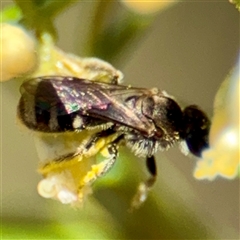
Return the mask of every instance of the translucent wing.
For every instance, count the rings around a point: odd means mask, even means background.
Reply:
[[[151,90],[139,88],[133,88],[126,86],[105,83],[82,79],[72,77],[51,76],[35,78],[23,83],[20,90],[22,95],[19,105],[18,114],[20,118],[26,126],[32,129],[45,132],[53,132],[80,129],[99,125],[110,122],[123,125],[140,131],[146,134],[151,131],[153,127],[151,122],[143,115],[137,105],[137,100],[145,95],[151,94]]]

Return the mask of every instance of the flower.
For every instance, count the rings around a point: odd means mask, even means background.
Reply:
[[[128,8],[137,13],[142,14],[150,14],[155,13],[172,5],[177,2],[178,2],[178,0],[166,1],[140,1],[136,1],[122,0],[121,2]]]
[[[233,179],[238,175],[240,162],[239,159],[240,153],[239,144],[239,136],[240,132],[239,121],[239,84],[240,80],[239,73],[239,62],[237,67],[230,75],[222,84],[215,98],[214,111],[214,115],[212,121],[212,125],[210,131],[210,148],[204,151],[202,157],[198,162],[195,171],[194,176],[198,179],[205,179],[214,180],[218,176],[229,179]]]
[[[1,32],[1,50],[0,54],[1,60],[0,66],[1,68],[1,72],[0,81],[6,81],[23,74],[25,74],[32,70],[35,66],[37,62],[36,45],[34,39],[21,27],[16,25],[16,26],[5,23],[0,24]]]

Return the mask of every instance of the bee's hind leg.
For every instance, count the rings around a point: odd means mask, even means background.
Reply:
[[[155,158],[154,156],[150,156],[152,157],[147,157],[146,161],[146,165],[148,170],[151,175],[146,181],[140,183],[138,187],[137,191],[132,200],[131,205],[130,211],[131,211],[138,208],[144,203],[147,198],[149,190],[151,189],[156,181],[157,175],[157,170]]]
[[[118,152],[119,144],[122,138],[122,136],[118,136],[114,141],[107,144],[103,147],[101,148],[99,152],[102,157],[104,157],[104,160],[97,164],[92,165],[91,169],[86,175],[83,181],[83,185],[88,184],[93,182],[98,178],[104,175],[109,171],[111,170],[115,163],[118,156]]]

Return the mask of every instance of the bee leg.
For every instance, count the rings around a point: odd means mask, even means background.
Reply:
[[[112,142],[103,147],[99,152],[99,153],[106,159],[101,162],[97,164],[92,165],[91,169],[86,175],[83,180],[83,185],[88,184],[93,182],[98,178],[106,174],[107,172],[111,170],[115,163],[118,156],[118,151],[119,143],[122,138],[122,136],[120,136]]]
[[[116,161],[117,157],[118,157],[119,139],[116,139],[114,142],[109,144],[100,151],[100,154],[106,158],[101,164],[103,164],[103,168],[102,169],[98,174],[99,177],[105,175],[113,166]]]
[[[140,183],[138,187],[137,192],[134,196],[132,201],[130,211],[131,211],[140,207],[143,203],[147,199],[148,193],[153,186],[156,180],[157,176],[157,170],[156,166],[155,157],[153,156],[149,157],[147,157],[146,161],[146,165],[148,170],[151,175],[146,181]]]
[[[107,146],[108,143],[113,143],[118,136],[115,131],[111,128],[109,128],[109,129],[101,131],[102,132],[97,133],[93,136],[88,139],[81,147],[80,150],[80,154],[82,154],[86,156],[86,157],[95,155],[96,154],[100,151],[98,150],[101,149]],[[84,149],[81,149],[82,148]]]

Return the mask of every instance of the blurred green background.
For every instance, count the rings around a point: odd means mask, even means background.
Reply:
[[[138,210],[132,213],[127,212],[132,197],[139,182],[147,177],[144,160],[135,158],[127,149],[121,149],[120,156],[114,169],[94,185],[94,192],[83,208],[77,210],[54,201],[41,198],[37,193],[36,186],[41,177],[36,172],[38,160],[31,135],[20,131],[16,123],[16,108],[19,97],[19,84],[16,80],[1,84],[2,97],[1,102],[1,175],[2,197],[1,201],[2,227],[2,239],[239,239],[239,179],[228,181],[220,178],[212,182],[206,181],[198,181],[192,177],[196,159],[183,156],[177,147],[166,152],[158,152],[157,159],[159,176],[156,184],[145,204]],[[74,3],[62,11],[55,21],[58,37],[57,45],[65,51],[83,56],[95,56],[110,62],[124,73],[126,84],[144,87],[157,87],[176,97],[183,104],[198,104],[211,116],[214,97],[220,84],[236,62],[239,49],[239,14],[229,2],[194,1],[178,3],[153,15],[144,16],[134,13],[118,2],[107,3],[79,1]],[[3,8],[12,2],[1,2]],[[102,31],[102,26],[107,26],[106,31]]]

